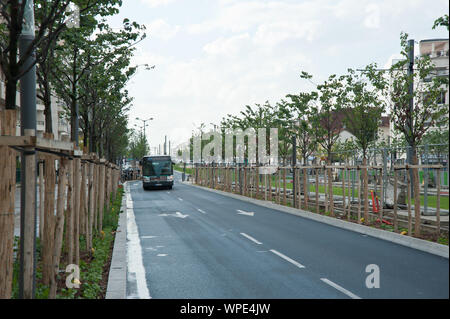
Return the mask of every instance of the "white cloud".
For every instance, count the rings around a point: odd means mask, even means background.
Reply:
[[[243,47],[247,44],[250,38],[249,33],[244,33],[246,34],[241,34],[227,38],[221,37],[205,45],[203,49],[207,54],[214,55],[221,55],[219,54],[228,55],[235,55],[242,51]]]
[[[364,25],[368,28],[372,28],[377,29],[380,27],[380,7],[376,4],[370,4],[366,7],[365,11],[367,15],[364,21]]]
[[[147,132],[153,147],[159,145],[166,134],[175,143],[185,141],[190,135],[193,128],[203,122],[211,128],[210,122],[218,123],[225,114],[238,114],[246,104],[262,103],[266,100],[276,102],[289,93],[296,93],[313,89],[309,83],[301,80],[298,75],[300,70],[305,70],[314,75],[317,83],[334,73],[341,74],[349,68],[362,67],[372,62],[389,67],[391,58],[397,58],[399,54],[389,55],[400,50],[398,38],[400,31],[407,31],[417,40],[435,36],[431,28],[433,19],[449,8],[447,2],[419,0],[301,0],[217,0],[213,10],[202,12],[197,7],[185,13],[190,19],[179,20],[177,15],[166,14],[148,24],[149,38],[163,39],[166,43],[146,41],[147,48],[138,51],[133,61],[137,64],[157,64],[153,71],[141,71],[134,77],[131,95],[136,97],[132,111],[137,116],[156,117]],[[169,4],[171,0],[145,0],[147,4],[153,6]],[[166,21],[177,21],[180,25],[171,25]]]
[[[176,35],[179,31],[180,30],[180,26],[174,25],[176,26],[169,25],[165,20],[161,19],[158,19],[151,22],[147,25],[148,32],[151,38],[152,37],[159,38],[166,41],[170,39]]]
[[[170,3],[176,1],[174,0],[142,0],[140,1],[152,8],[160,6],[169,4]]]
[[[220,2],[220,9],[218,15],[208,20],[189,26],[188,31],[192,34],[196,34],[210,32],[215,30],[224,31],[228,31],[236,33],[245,32],[259,28],[263,29],[272,26],[276,26],[278,31],[289,32],[292,26],[294,27],[294,32],[302,25],[306,22],[310,28],[314,26],[309,21],[318,19],[321,14],[319,7],[310,2],[305,2],[294,4],[280,1],[278,2],[273,1],[269,2],[257,1],[233,1],[228,0]]]

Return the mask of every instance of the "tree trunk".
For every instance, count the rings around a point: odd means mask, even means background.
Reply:
[[[44,98],[43,102],[44,104],[45,128],[45,132],[48,133],[53,133],[52,111],[51,108],[51,97],[49,83],[47,77],[45,83],[43,83],[44,93]]]
[[[10,110],[15,110],[16,108],[17,85],[17,81],[12,81],[8,79],[6,79],[5,88],[5,109]]]
[[[363,197],[362,199],[364,203],[364,224],[367,225],[369,224],[369,213],[368,208],[369,210],[368,203],[368,171],[366,166],[367,164],[367,160],[366,156],[364,156],[363,161],[363,167],[364,165],[363,172]]]

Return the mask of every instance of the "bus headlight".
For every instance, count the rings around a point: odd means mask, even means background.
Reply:
[[[145,175],[143,179],[144,181],[145,182],[150,182],[150,177],[145,177]]]
[[[167,176],[167,180],[169,181],[173,181],[173,175],[169,175],[171,176]]]

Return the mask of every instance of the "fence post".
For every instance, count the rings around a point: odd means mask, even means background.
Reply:
[[[287,204],[286,199],[287,201],[287,194],[286,177],[286,167],[284,167],[283,170],[283,205],[286,205]]]
[[[333,181],[332,168],[330,168],[328,169],[329,179],[328,179],[330,198],[330,212],[331,216],[335,216],[334,210],[334,206],[333,189]]]
[[[361,173],[359,166],[358,166],[356,171],[357,183],[357,190],[358,194],[357,198],[358,204],[358,213],[357,211],[358,217],[357,215],[358,220],[358,224],[361,224],[361,180]]]
[[[56,178],[55,161],[53,155],[45,155],[45,200],[44,235],[41,239],[42,263],[42,277],[44,285],[50,285],[51,279],[51,274],[53,273],[52,260],[54,237],[54,222]]]
[[[12,291],[13,271],[14,230],[14,221],[16,182],[16,156],[17,152],[7,146],[0,146],[0,237],[0,299],[10,299]],[[7,110],[0,110],[0,135],[16,136],[16,110]]]
[[[440,236],[440,199],[441,191],[440,193],[441,187],[441,182],[439,177],[439,180],[437,184],[437,193],[436,212],[436,223],[437,223],[436,227],[436,232],[437,236],[436,240],[438,240]],[[437,175],[440,176],[440,168],[437,168]]]
[[[394,206],[394,231],[397,232],[398,230],[398,221],[397,208],[398,210],[397,203],[397,170],[394,168]]]
[[[381,206],[384,207],[386,196],[387,187],[386,185],[388,181],[388,179],[387,172],[388,174],[387,168],[387,164],[388,160],[387,155],[387,150],[385,147],[383,150],[383,164],[382,173],[383,171],[382,178],[383,176],[382,183],[382,191],[381,193],[382,197]]]
[[[328,211],[328,184],[327,179],[328,181],[328,176],[326,166],[323,167],[324,185],[324,199],[325,213],[329,212]]]
[[[319,204],[319,169],[316,167],[314,168],[315,172],[315,195],[316,213],[318,214],[320,213]]]
[[[411,236],[412,236],[412,224],[411,205],[411,185],[410,180],[411,182],[409,167],[410,166],[406,165],[406,169],[407,187],[407,197],[408,203],[407,202],[408,219],[408,235]]]
[[[83,160],[81,164],[81,174],[80,195],[80,235],[84,235],[86,239],[87,230],[86,225],[86,211],[87,213],[86,206],[87,199],[86,192],[86,182],[87,184],[86,175],[87,163]]]
[[[352,201],[350,197],[350,174],[348,170],[347,171],[347,199],[348,203],[347,208],[347,213],[349,217],[349,220],[351,217]],[[353,169],[350,169],[350,172],[353,172]],[[350,163],[347,164],[350,165]]]
[[[281,176],[281,168],[278,168],[277,175],[277,203],[279,204],[281,203],[280,198],[280,192]]]
[[[307,168],[303,168],[303,198],[305,202],[305,209],[308,210],[309,206],[308,208],[309,195],[308,197],[309,192],[308,185],[307,181],[308,173],[306,169]]]
[[[99,192],[99,225],[98,229],[100,232],[103,228],[104,205],[105,193],[105,164],[104,166],[105,161],[103,160],[102,160],[100,165],[100,169]]]
[[[423,171],[424,191],[424,215],[426,216],[428,212],[428,180],[429,182],[428,168],[424,168]],[[425,154],[424,154],[426,159],[424,163],[429,164],[428,158],[428,154],[429,148],[428,150],[428,145],[425,145]],[[440,184],[440,177],[439,175],[438,181]],[[420,176],[419,173],[418,176]]]
[[[66,214],[67,215],[66,222],[67,242],[66,240],[67,250],[67,264],[73,264],[74,260],[74,199],[73,184],[74,180],[73,175],[73,159],[70,157],[67,168],[68,176],[68,188],[67,190],[68,198]]]
[[[383,216],[384,198],[384,172],[383,168],[380,168],[380,174],[382,178],[380,188],[381,204],[379,210],[380,222],[382,225],[383,220]]]
[[[99,198],[99,171],[99,164],[97,158],[95,158],[94,169],[94,222],[93,229],[97,230],[98,228],[98,224]]]
[[[58,184],[57,199],[56,219],[55,228],[54,245],[52,255],[52,271],[50,279],[50,285],[49,298],[53,300],[56,296],[57,284],[56,280],[59,270],[59,265],[61,253],[63,235],[64,225],[64,207],[66,196],[66,189],[67,177],[66,173],[69,163],[68,165],[69,160],[61,157],[60,163]]]
[[[44,183],[44,162],[42,158],[40,158],[38,162],[39,178],[39,238],[43,239],[43,235],[44,231],[43,229],[45,221],[44,220],[44,211],[45,213],[44,206],[44,192],[45,188]]]
[[[90,251],[92,247],[93,226],[94,212],[94,203],[95,199],[94,192],[94,163],[90,162],[89,163],[89,189],[88,202],[89,206],[88,215],[87,239],[87,245],[88,251]]]

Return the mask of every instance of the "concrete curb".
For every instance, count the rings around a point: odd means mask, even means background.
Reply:
[[[125,192],[122,201],[121,213],[119,215],[119,221],[114,243],[113,253],[111,262],[105,299],[126,299],[126,295],[127,291],[126,287],[127,281],[127,220],[126,199]],[[123,185],[124,189],[126,188],[126,181]]]
[[[356,232],[405,246],[443,257],[449,259],[449,246],[444,245],[412,237],[402,235],[395,233],[374,228],[341,220],[334,218],[298,209],[280,205],[262,200],[250,198],[243,196],[192,184],[184,182],[184,184],[220,194],[226,196],[252,203],[264,207],[306,218],[327,224],[344,229]]]

